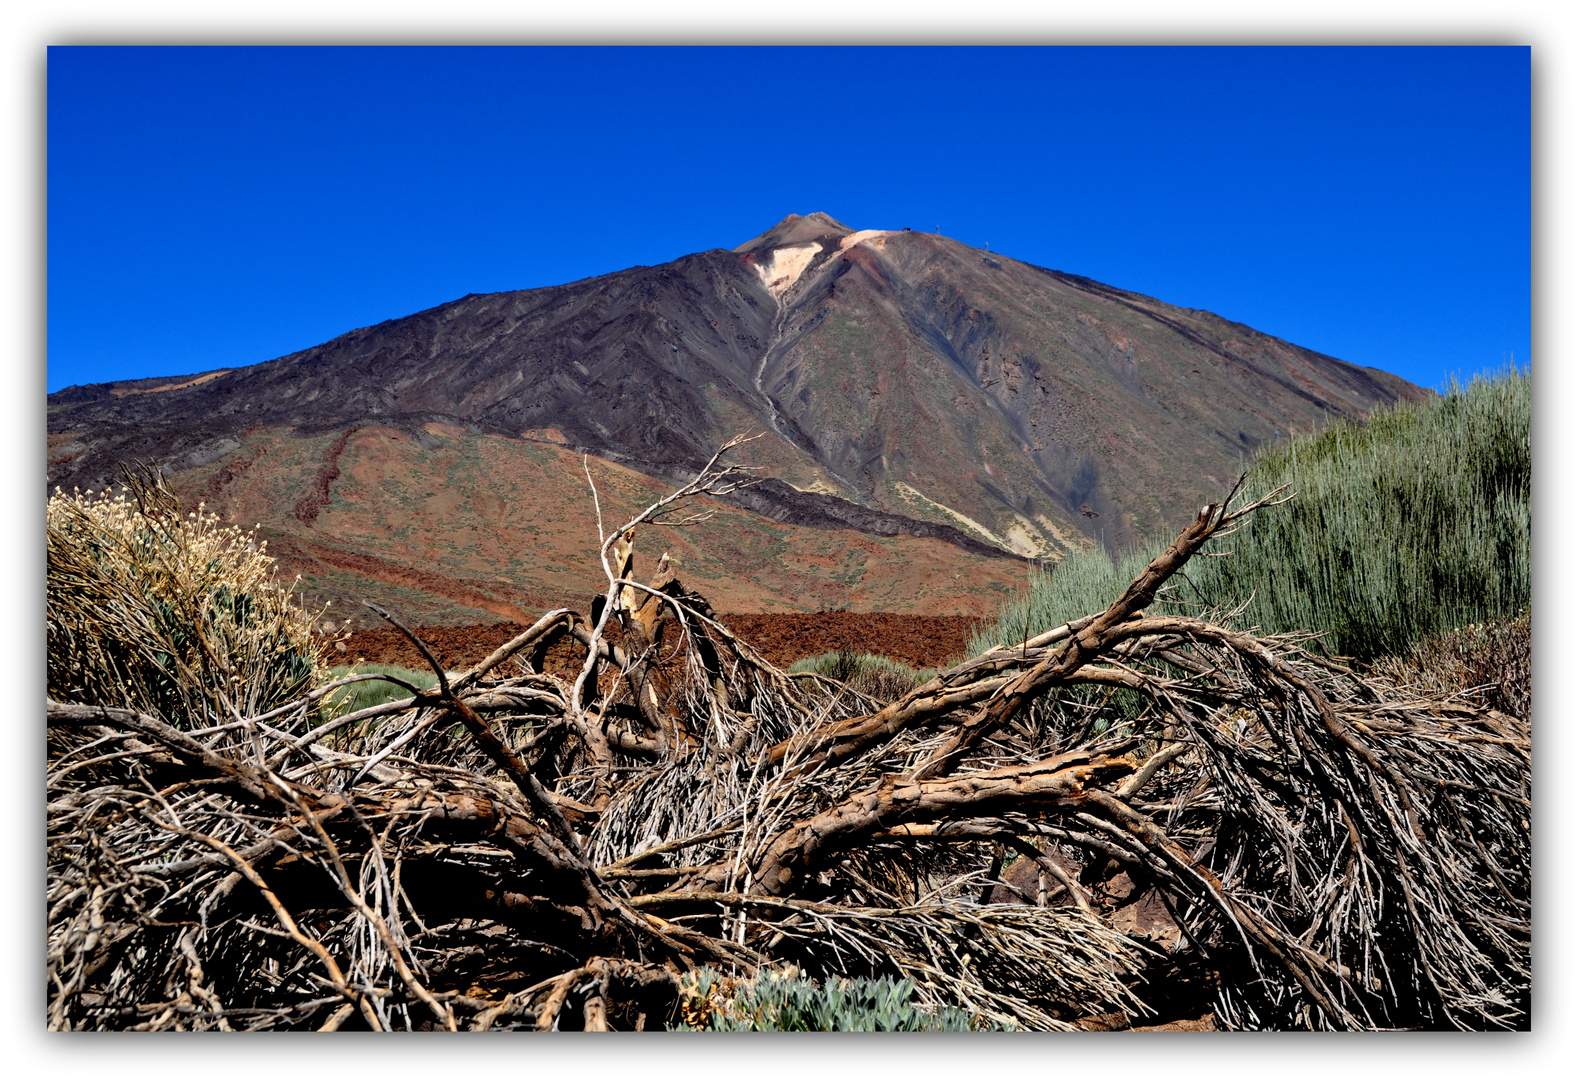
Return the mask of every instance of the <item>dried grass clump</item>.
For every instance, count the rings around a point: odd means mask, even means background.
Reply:
[[[52,699],[118,706],[157,714],[179,727],[194,727],[260,714],[302,695],[326,675],[321,645],[312,638],[313,617],[275,579],[274,563],[255,533],[224,525],[202,506],[185,514],[156,471],[128,471],[120,492],[55,494],[47,504],[47,688]]]
[[[1523,720],[1531,719],[1532,689],[1532,615],[1527,611],[1514,618],[1474,624],[1418,642],[1400,656],[1383,658],[1373,665],[1377,674],[1430,696],[1466,695]]]

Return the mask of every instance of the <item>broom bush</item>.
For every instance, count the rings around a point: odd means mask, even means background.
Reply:
[[[352,683],[329,694],[325,700],[322,711],[327,719],[410,697],[409,691],[399,684],[376,680]],[[397,665],[367,663],[354,666],[337,665],[330,670],[330,678],[338,679],[348,675],[365,674],[384,674],[394,676],[421,689],[428,689],[436,685],[438,677],[430,670],[417,670]]]
[[[320,644],[312,636],[314,617],[275,581],[275,565],[254,533],[223,525],[202,507],[185,515],[156,472],[129,472],[120,493],[56,493],[47,504],[46,589],[47,687],[51,699],[153,712],[179,727],[192,728],[258,715],[300,697],[328,675]]]
[[[1398,654],[1431,635],[1478,623],[1514,617],[1529,608],[1531,584],[1531,389],[1528,371],[1510,368],[1421,403],[1378,409],[1366,421],[1344,420],[1256,456],[1243,490],[1256,495],[1287,484],[1295,498],[1254,515],[1243,530],[1207,549],[1218,557],[1197,559],[1160,604],[1220,613],[1242,608],[1234,623],[1274,633],[1307,630],[1322,632],[1329,649],[1362,659]],[[1163,540],[1113,560],[1100,551],[1070,555],[1051,572],[1036,576],[1027,595],[1004,607],[997,622],[971,642],[974,653],[1103,609],[1162,546]]]
[[[1224,542],[1232,557],[1212,559],[1192,580],[1217,607],[1247,605],[1241,622],[1275,632],[1317,628],[1338,652],[1365,659],[1402,652],[1420,639],[1462,626],[1516,615],[1529,606],[1531,585],[1531,388],[1528,373],[1511,369],[1493,378],[1478,378],[1424,404],[1377,410],[1367,422],[1344,421],[1259,456],[1246,484],[1253,493],[1287,483],[1298,497],[1252,520],[1244,532]]]

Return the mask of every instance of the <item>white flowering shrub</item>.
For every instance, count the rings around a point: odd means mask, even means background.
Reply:
[[[193,728],[253,716],[300,697],[327,674],[321,647],[311,635],[315,617],[275,580],[275,564],[254,532],[224,525],[202,505],[187,514],[155,473],[129,474],[120,493],[55,493],[47,505],[47,688],[51,699],[152,711],[180,727]]]

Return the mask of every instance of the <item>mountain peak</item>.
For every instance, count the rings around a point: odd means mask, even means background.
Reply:
[[[956,241],[849,226],[821,213],[789,216],[732,255],[714,250],[658,267],[637,267],[563,286],[491,294],[355,331],[311,349],[249,368],[70,389],[49,397],[48,486],[101,488],[116,479],[118,460],[158,459],[212,507],[227,505],[240,521],[265,522],[326,567],[371,566],[385,555],[331,547],[383,518],[344,516],[356,500],[378,502],[381,478],[424,468],[409,490],[437,490],[453,431],[485,440],[475,480],[478,493],[535,473],[543,443],[571,464],[581,452],[660,478],[688,477],[725,440],[746,429],[768,433],[741,458],[789,485],[759,505],[779,522],[799,512],[796,490],[849,498],[868,510],[949,527],[1006,552],[1049,559],[1099,543],[1113,550],[1168,527],[1176,510],[1217,499],[1252,451],[1298,429],[1426,393],[1384,372],[1366,371],[1215,317],[1012,259],[990,259]],[[394,580],[416,580],[432,561],[417,530]],[[471,522],[500,519],[496,503],[458,495]],[[453,531],[449,502],[436,503],[423,528]]]
[[[823,212],[814,212],[806,215],[790,214],[770,229],[732,250],[739,254],[830,240],[835,241],[856,231]]]
[[[805,216],[804,220],[817,223],[844,232],[855,231],[824,212],[814,212]]]

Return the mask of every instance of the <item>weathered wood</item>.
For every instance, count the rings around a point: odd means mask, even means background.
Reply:
[[[1218,1026],[1495,1028],[1526,1024],[1531,865],[1529,724],[1468,700],[1429,700],[1304,652],[1297,643],[1156,611],[1172,575],[1266,500],[1207,506],[1106,610],[986,652],[882,705],[824,678],[791,678],[757,656],[660,562],[650,580],[637,579],[636,540],[690,496],[723,494],[741,479],[715,460],[696,481],[603,535],[604,602],[591,619],[560,608],[474,666],[404,700],[321,723],[326,689],[272,711],[183,718],[49,701],[49,1024],[54,1028],[619,1028],[664,1026],[684,992],[680,974],[705,964],[744,978],[781,962],[911,978],[922,1003],[960,1005],[992,1023],[1063,1029],[1101,1011],[1133,1023],[1145,1014],[1144,950],[1122,931],[1104,882],[1122,870],[1164,902],[1182,938],[1172,959],[1216,972]],[[1014,853],[1035,865],[1022,905],[983,904]],[[542,648],[567,634],[586,652],[573,681],[542,671]],[[1099,698],[1120,688],[1145,706],[1125,714]],[[1046,695],[1082,687],[1099,692],[1091,702]],[[535,655],[526,674],[504,673],[507,659]]]

